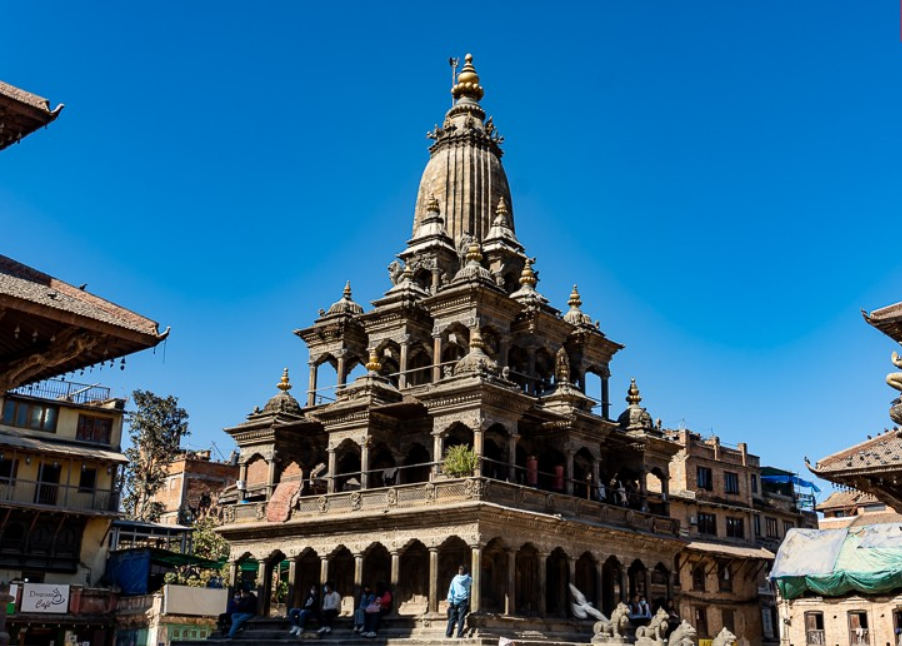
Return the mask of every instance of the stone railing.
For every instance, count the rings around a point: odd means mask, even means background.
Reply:
[[[413,509],[475,501],[482,501],[516,509],[558,515],[563,518],[595,522],[665,535],[678,535],[679,520],[609,504],[490,479],[473,477],[461,479],[442,479],[431,482],[301,497],[291,512],[291,519],[338,516],[357,513],[378,512],[390,509]],[[238,504],[224,510],[226,522],[242,523],[263,521],[266,516],[266,502]]]

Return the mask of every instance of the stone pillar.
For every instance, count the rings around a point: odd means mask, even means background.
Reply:
[[[477,477],[481,477],[483,469],[482,468],[482,461],[484,453],[484,432],[481,428],[474,430],[474,445],[473,450],[477,457],[476,467],[473,474]]]
[[[347,377],[346,362],[345,356],[347,351],[342,351],[340,355],[337,359],[337,365],[336,369],[337,373],[337,385],[339,388],[345,386]]]
[[[647,480],[648,474],[645,470],[639,473],[639,483],[640,511],[647,512],[649,511],[648,500],[648,495]]]
[[[439,465],[442,460],[443,438],[441,433],[433,433],[433,462],[436,463],[432,471],[433,475],[437,475],[439,471]]]
[[[598,499],[597,495],[599,484],[603,484],[607,488],[607,483],[600,483],[600,465],[599,460],[595,458],[592,463],[592,481],[591,485],[594,489],[594,491],[590,491],[589,499]],[[605,501],[599,499],[600,503]]]
[[[275,449],[268,463],[268,475],[267,500],[271,498],[276,486],[276,468],[277,452]]]
[[[574,473],[573,466],[574,468],[574,455],[572,450],[567,450],[565,457],[565,492],[569,495],[573,495],[574,489],[573,475]]]
[[[514,483],[518,482],[516,467],[516,448],[519,437],[519,435],[515,433],[511,433],[508,438],[508,462],[509,466],[508,481]]]
[[[429,586],[428,613],[437,613],[438,609],[438,547],[429,547]]]
[[[286,600],[286,609],[298,606],[297,570],[299,562],[298,556],[289,560],[288,581],[288,588]]]
[[[330,563],[332,556],[330,555],[326,555],[321,557],[320,562],[321,560],[320,583],[321,585],[325,583],[329,578]]]
[[[327,493],[335,493],[335,481],[336,459],[335,449],[331,447],[327,449],[328,458],[327,481]]]
[[[628,568],[626,559],[621,559],[620,574],[621,574],[620,595],[620,601],[626,604],[629,604],[630,597]]]
[[[442,377],[442,365],[441,367],[442,344],[443,344],[441,335],[434,335],[433,362],[433,383],[440,381]]]
[[[359,596],[362,589],[363,577],[364,553],[354,553],[354,599],[356,600]]]
[[[400,372],[398,384],[400,388],[406,388],[408,380],[407,376],[409,348],[409,341],[405,341],[400,344]]]
[[[307,403],[308,406],[314,406],[316,402],[317,375],[318,369],[317,365],[312,360],[309,364],[310,373],[309,374],[309,379]]]
[[[479,544],[471,545],[471,572],[472,580],[470,603],[470,612],[477,612],[480,610],[481,594],[481,547]]]
[[[361,489],[367,489],[369,481],[369,458],[370,438],[368,435],[361,444],[361,472],[360,477]]]
[[[543,618],[546,617],[546,590],[547,568],[547,563],[548,553],[537,553],[538,568],[537,579],[539,595],[538,602],[538,615]]]
[[[601,381],[601,395],[602,417],[605,419],[610,419],[610,408],[609,385],[609,376],[602,376]]]
[[[507,548],[507,585],[505,599],[505,606],[504,615],[511,616],[516,614],[516,550],[513,548]]]
[[[391,590],[394,590],[393,594],[397,595],[400,578],[400,552],[396,550],[391,552],[391,559],[390,582]],[[391,615],[397,615],[399,603],[393,603],[391,611]]]
[[[605,559],[602,556],[596,563],[596,597],[594,600],[595,607],[600,610],[604,607],[604,582],[603,571]]]
[[[260,560],[260,569],[258,570],[257,591],[257,599],[258,613],[264,617],[269,615],[271,600],[271,589],[272,583],[273,561],[271,558]]]
[[[667,570],[666,589],[666,594],[668,599],[674,599],[674,587],[673,583],[674,577],[673,573]]]

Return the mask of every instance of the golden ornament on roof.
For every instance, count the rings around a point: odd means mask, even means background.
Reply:
[[[480,79],[472,63],[473,57],[468,53],[465,58],[466,63],[457,77],[457,84],[452,88],[451,92],[455,99],[463,97],[468,97],[478,101],[484,97],[484,89],[479,84]]]
[[[282,376],[279,383],[278,383],[277,387],[284,392],[286,392],[292,388],[289,379],[289,372],[287,367],[284,368]]]

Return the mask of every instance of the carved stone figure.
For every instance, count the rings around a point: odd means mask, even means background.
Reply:
[[[714,639],[711,646],[735,646],[737,642],[737,637],[725,627],[724,627]]]
[[[402,264],[397,260],[393,260],[388,266],[388,270],[392,284],[397,285],[400,280],[404,270]]]
[[[595,635],[592,641],[595,643],[609,641],[621,641],[629,624],[629,609],[627,605],[620,601],[613,612],[609,621],[598,621],[594,626],[594,631]]]
[[[572,598],[571,607],[572,612],[575,617],[581,619],[586,619],[590,616],[602,622],[608,621],[607,617],[596,608],[588,601],[580,590],[570,583],[569,587]]]
[[[636,634],[637,642],[641,639],[664,643],[663,642],[669,627],[668,624],[669,613],[662,608],[660,608],[647,626],[641,626],[636,629]]]
[[[683,620],[679,626],[674,631],[667,642],[668,646],[694,646],[697,633],[694,627],[689,624],[686,620]]]
[[[570,367],[569,358],[565,349],[562,346],[558,351],[556,356],[555,375],[555,379],[556,383],[569,383],[570,377]]]

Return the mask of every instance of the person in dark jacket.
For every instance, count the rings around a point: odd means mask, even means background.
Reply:
[[[307,622],[311,616],[320,621],[319,585],[318,584],[312,584],[301,608],[291,608],[288,613],[291,624],[290,634],[298,636],[304,633]]]
[[[240,593],[240,597],[236,605],[235,611],[231,617],[231,627],[225,639],[233,639],[246,623],[256,615],[257,607],[257,599],[254,594],[243,588]]]

